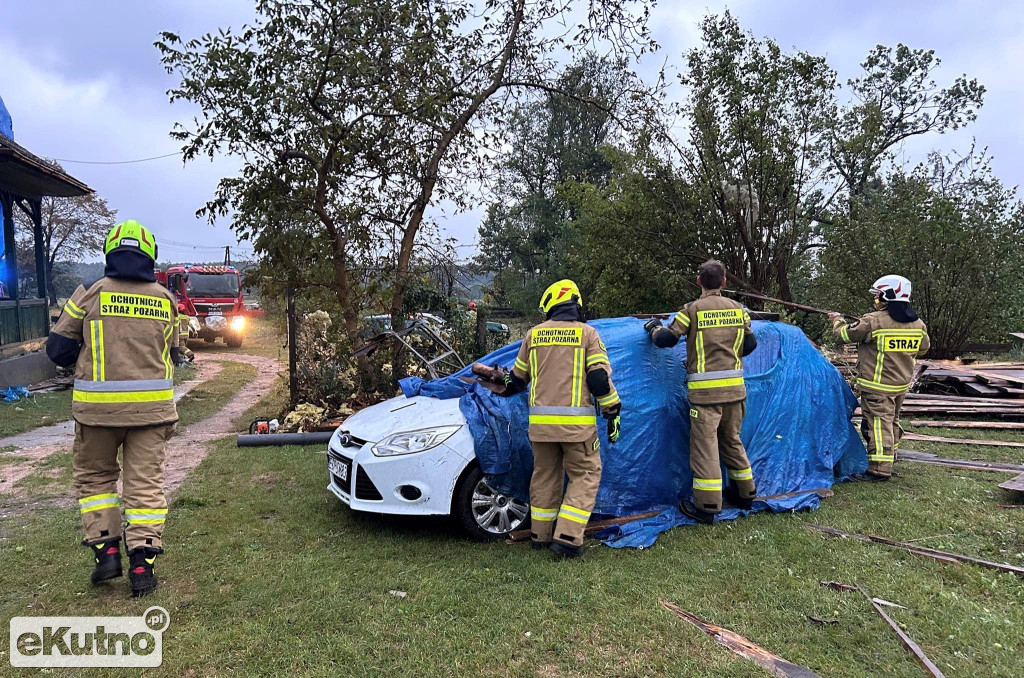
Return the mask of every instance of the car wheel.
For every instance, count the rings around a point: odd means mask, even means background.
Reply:
[[[465,533],[476,540],[487,541],[505,538],[509,533],[528,526],[529,505],[512,497],[502,494],[491,487],[479,466],[474,464],[462,481],[456,494],[453,509],[453,515]]]
[[[242,335],[236,335],[232,336],[229,336],[225,338],[226,343],[228,347],[233,348],[240,348],[243,344],[243,339]]]

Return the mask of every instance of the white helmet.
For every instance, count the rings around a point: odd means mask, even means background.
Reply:
[[[887,302],[891,301],[910,302],[912,286],[911,281],[902,276],[896,275],[885,275],[874,282],[870,290],[873,295],[882,295],[882,300]]]

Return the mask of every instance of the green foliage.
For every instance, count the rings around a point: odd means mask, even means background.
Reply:
[[[578,205],[559,189],[567,182],[604,186],[611,166],[601,149],[616,134],[617,122],[628,103],[621,101],[622,93],[630,90],[633,80],[624,63],[590,54],[568,67],[558,79],[556,91],[520,107],[509,116],[508,152],[501,164],[493,201],[479,230],[480,252],[475,263],[496,274],[493,285],[498,301],[528,313],[535,311],[540,294],[554,279],[579,277],[589,267],[587,262],[578,260],[585,239],[573,223],[579,218]]]
[[[838,216],[823,232],[830,245],[821,255],[819,273],[814,282],[817,303],[848,309],[863,308],[869,300],[868,287],[881,274],[896,273],[908,277],[913,283],[912,304],[928,325],[935,356],[952,358],[967,341],[1004,342],[1007,330],[1020,329],[1024,316],[1024,262],[1018,252],[1024,233],[1024,210],[1011,189],[1007,189],[992,174],[988,156],[973,151],[956,160],[936,154],[907,174],[896,170],[885,182],[858,197],[851,214]]]

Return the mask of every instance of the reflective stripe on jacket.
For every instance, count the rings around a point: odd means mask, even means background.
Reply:
[[[931,347],[925,323],[919,319],[908,323],[902,323],[894,320],[885,309],[869,313],[849,325],[838,317],[833,324],[833,332],[843,343],[856,343],[858,348],[858,374],[857,383],[860,388],[880,393],[897,394],[907,390],[913,377],[917,356],[925,353]]]
[[[521,344],[513,369],[516,376],[529,384],[529,439],[536,442],[579,442],[588,440],[596,433],[597,411],[586,379],[587,373],[596,370],[604,370],[609,376],[610,393],[597,399],[597,405],[606,410],[621,402],[610,379],[611,369],[606,350],[595,328],[580,322],[551,320],[532,328]]]
[[[700,298],[690,303],[675,315],[668,328],[677,337],[686,337],[687,356],[686,360],[689,401],[694,404],[721,404],[743,400],[746,396],[741,357],[743,343],[746,333],[752,332],[749,315],[740,303],[722,296],[720,290],[705,290]]]
[[[81,347],[76,365],[72,410],[75,420],[89,426],[151,426],[177,421],[177,414],[173,399],[173,367],[170,352],[178,343],[177,306],[173,296],[157,283],[118,279],[105,277],[87,288],[80,286],[68,301],[52,331],[79,343]]]

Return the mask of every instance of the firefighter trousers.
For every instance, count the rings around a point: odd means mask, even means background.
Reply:
[[[582,545],[585,530],[595,504],[602,470],[599,441],[596,434],[585,442],[533,442],[534,468],[530,487],[532,538],[535,542],[548,542],[555,540],[575,546]],[[564,483],[568,475],[568,486]]]
[[[886,477],[891,476],[898,451],[899,442],[903,436],[903,430],[900,424],[900,414],[905,394],[885,394],[862,390],[861,395],[861,409],[862,413],[861,430],[867,444],[868,458],[868,473]]]
[[[139,428],[90,426],[76,423],[73,451],[73,474],[85,535],[84,544],[93,544],[121,537],[121,504],[123,499],[124,515],[127,524],[124,533],[127,551],[140,546],[161,547],[161,537],[167,512],[163,478],[166,443],[174,428],[173,424]],[[119,501],[117,483],[122,470],[118,460],[118,448],[122,449],[123,471],[123,491]]]
[[[735,485],[740,497],[753,499],[756,495],[756,488],[751,467],[740,437],[740,433],[745,413],[745,400],[730,403],[710,405],[690,405],[690,461],[693,478],[693,496],[696,507],[710,513],[721,513],[723,484],[721,464],[726,465],[730,483]]]

